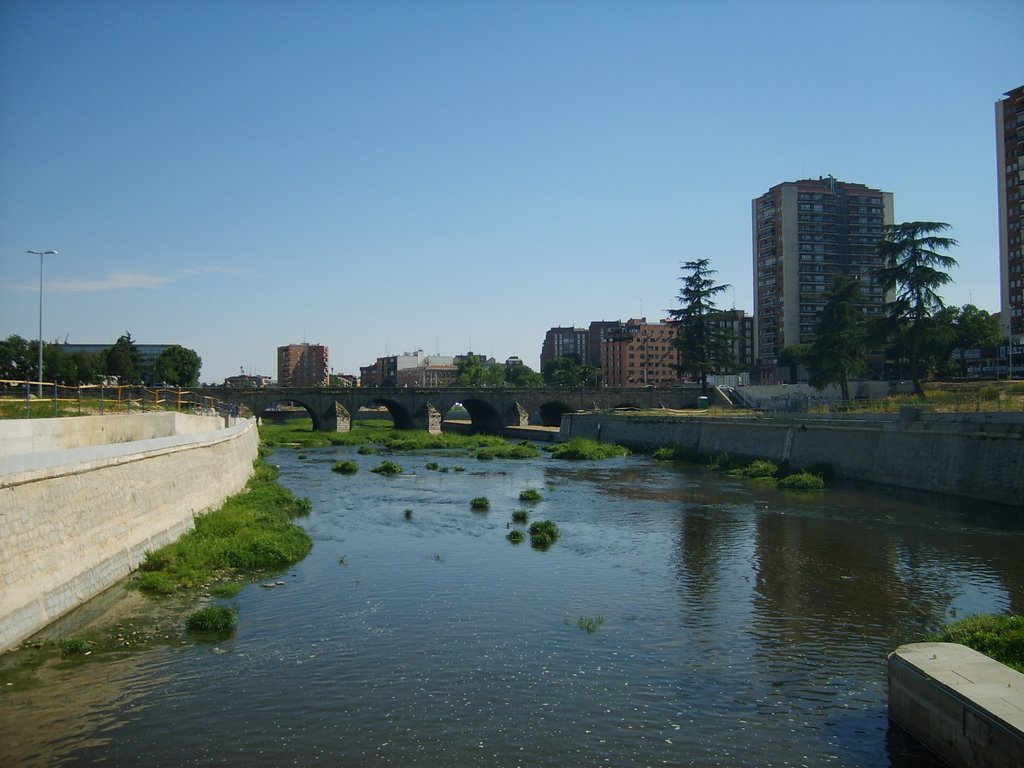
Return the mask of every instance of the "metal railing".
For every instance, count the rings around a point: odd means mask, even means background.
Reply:
[[[43,381],[39,397],[40,383],[33,381],[0,379],[0,418],[43,418],[161,410],[213,413],[224,413],[226,408],[223,402],[211,396],[194,392],[187,388],[152,388],[139,385],[115,385],[108,384],[72,386]]]

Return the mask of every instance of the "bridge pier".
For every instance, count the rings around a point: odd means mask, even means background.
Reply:
[[[413,417],[413,428],[425,430],[432,434],[441,434],[442,414],[438,409],[428,402]]]
[[[320,418],[319,423],[313,426],[316,431],[345,433],[351,431],[351,416],[347,410],[340,404],[335,402],[330,410]]]

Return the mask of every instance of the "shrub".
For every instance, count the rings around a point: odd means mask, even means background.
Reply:
[[[620,456],[630,456],[630,452],[626,447],[610,443],[601,443],[589,439],[577,437],[551,447],[547,448],[554,458],[573,460],[596,460]]]
[[[332,466],[332,471],[336,472],[340,474],[351,475],[357,473],[359,468],[357,462],[349,460],[335,462]]]
[[[431,461],[426,464],[425,467],[427,470],[431,470],[435,471],[439,470],[439,466],[438,462]]]
[[[939,632],[927,638],[929,641],[958,643],[969,647],[994,659],[1020,672],[1024,672],[1024,615],[974,615],[945,627]]]
[[[166,569],[171,563],[171,555],[169,551],[165,549],[146,552],[143,560],[139,565],[139,570],[144,572],[159,571]]]
[[[58,641],[57,644],[61,657],[83,653],[87,647],[87,641],[77,638],[70,638]]]
[[[804,471],[800,471],[780,479],[777,484],[779,488],[790,490],[799,490],[803,491],[816,490],[822,490],[825,486],[824,480],[821,476]]]
[[[530,488],[520,491],[519,498],[520,501],[528,501],[535,502],[541,500],[542,496],[538,490]]]
[[[529,512],[524,509],[518,509],[513,511],[511,517],[512,521],[516,523],[525,524],[528,520],[529,516]]]
[[[531,545],[537,548],[545,549],[559,539],[560,532],[556,524],[552,521],[548,520],[533,522],[529,528],[529,533],[531,541]]]
[[[739,476],[751,478],[762,478],[773,477],[778,471],[778,467],[773,462],[765,460],[755,460],[746,466],[735,469],[729,470],[729,474]]]
[[[221,606],[208,606],[189,615],[186,621],[186,630],[193,632],[229,632],[237,626],[237,614],[236,610]]]
[[[399,464],[389,460],[386,460],[370,471],[383,475],[392,476],[402,474],[404,470]]]
[[[489,510],[490,506],[489,498],[485,497],[477,497],[471,500],[471,509],[478,511],[484,511]]]
[[[516,529],[509,532],[506,536],[507,540],[513,544],[519,544],[525,541],[525,535],[523,531]]]
[[[357,449],[357,454],[364,455],[372,455],[377,453],[377,449],[370,445],[366,444],[361,444]]]

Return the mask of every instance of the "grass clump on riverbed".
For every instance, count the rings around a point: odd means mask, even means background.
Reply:
[[[389,460],[385,460],[371,470],[371,472],[387,476],[393,476],[401,474],[404,472],[403,467],[395,462]]]
[[[969,647],[1024,674],[1024,615],[1003,615],[979,614],[946,626],[939,632],[927,638],[928,641],[957,643]]]
[[[359,468],[357,462],[350,460],[336,461],[332,466],[332,471],[340,474],[349,475],[356,474]]]
[[[780,466],[771,461],[763,459],[752,459],[727,453],[709,454],[677,445],[661,446],[653,452],[652,457],[660,461],[682,461],[704,465],[710,470],[773,484],[777,487],[786,490],[806,491],[821,490],[826,487],[825,476],[831,476],[831,467],[824,464],[811,467],[815,471],[791,470],[787,461]]]
[[[260,463],[244,491],[228,499],[221,508],[196,518],[195,528],[170,545],[147,554],[132,584],[147,593],[170,594],[178,591],[205,587],[217,580],[234,580],[244,575],[283,569],[304,558],[313,545],[307,532],[292,522],[292,518],[306,512],[309,506],[276,482],[277,468]]]
[[[221,633],[233,631],[237,624],[237,610],[223,606],[208,606],[191,613],[186,620],[186,629],[191,632],[210,633]]]
[[[623,446],[612,443],[600,443],[591,439],[577,437],[564,442],[545,448],[554,458],[572,460],[597,460],[630,455],[630,451]]]
[[[545,520],[532,523],[529,527],[529,534],[532,546],[539,549],[546,549],[559,538],[560,532],[557,525],[552,520]]]

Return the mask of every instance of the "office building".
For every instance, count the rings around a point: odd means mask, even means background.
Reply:
[[[277,347],[278,365],[277,369],[278,387],[304,387],[327,386],[329,378],[329,352],[326,346],[303,343]]]
[[[776,380],[774,369],[776,358],[787,346],[814,342],[819,314],[825,304],[825,293],[839,275],[860,280],[865,314],[870,317],[882,315],[887,297],[873,274],[881,264],[876,247],[883,234],[883,227],[894,222],[893,194],[863,185],[840,181],[832,176],[777,184],[752,202],[754,316],[754,353],[760,382],[770,383]]]
[[[1004,335],[1012,335],[1014,339],[1024,334],[1024,246],[1022,242],[1022,222],[1024,211],[1024,85],[1004,93],[1005,98],[995,103],[997,144],[1001,307],[1000,318]]]

